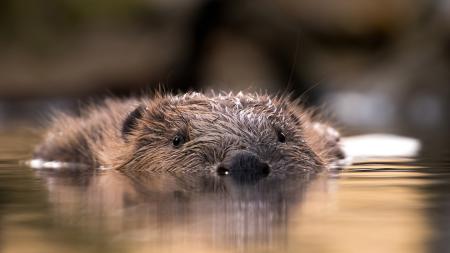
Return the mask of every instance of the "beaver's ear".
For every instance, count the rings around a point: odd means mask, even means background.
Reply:
[[[305,137],[310,145],[317,154],[319,154],[324,161],[331,162],[343,159],[346,157],[341,147],[340,139],[340,135],[338,131],[329,125],[325,123],[317,121],[307,122],[304,128],[305,133]]]
[[[122,138],[126,141],[127,141],[129,136],[133,130],[137,127],[138,120],[142,118],[145,110],[145,107],[142,105],[140,105],[137,107],[132,111],[128,114],[123,123],[121,131],[122,133]]]

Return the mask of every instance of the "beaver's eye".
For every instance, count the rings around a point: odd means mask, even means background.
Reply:
[[[178,134],[173,138],[172,143],[174,147],[178,147],[185,143],[185,139],[184,136],[183,136],[179,134]]]
[[[277,130],[277,134],[278,140],[279,142],[284,143],[286,142],[286,138],[283,132],[279,130],[278,132]]]

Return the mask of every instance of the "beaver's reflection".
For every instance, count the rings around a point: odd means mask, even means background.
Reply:
[[[290,175],[283,178],[270,176],[251,184],[244,184],[231,178],[202,175],[155,173],[124,174],[118,171],[86,172],[70,172],[38,171],[39,176],[44,179],[48,187],[50,200],[62,224],[73,222],[85,229],[101,229],[127,240],[150,240],[154,243],[170,243],[174,240],[200,240],[210,242],[215,245],[244,246],[250,243],[274,244],[283,241],[290,212],[299,204],[302,195],[310,179],[308,174]]]

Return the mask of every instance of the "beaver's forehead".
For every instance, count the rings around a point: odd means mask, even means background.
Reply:
[[[185,119],[189,121],[192,126],[200,126],[209,129],[220,129],[233,126],[234,130],[245,129],[254,129],[255,131],[264,130],[269,127],[269,131],[273,127],[289,124],[289,113],[286,112],[284,108],[277,106],[270,101],[251,101],[251,105],[249,101],[238,100],[233,98],[234,99],[211,99],[206,103],[198,103],[186,104],[178,107],[180,113]]]
[[[234,126],[238,128],[246,128],[263,129],[269,126],[279,126],[286,125],[291,123],[291,112],[289,108],[287,100],[264,95],[239,93],[235,95],[231,93],[213,96],[207,96],[197,93],[191,93],[180,96],[171,97],[170,104],[174,105],[172,108],[175,118],[180,116],[185,120],[189,120],[191,125],[207,126],[212,128],[224,126]]]
[[[174,97],[179,106],[196,110],[209,111],[213,113],[237,114],[242,112],[251,113],[271,114],[282,113],[287,108],[287,104],[284,99],[272,98],[270,96],[254,94],[247,94],[239,93],[235,94],[231,93],[214,96],[207,96],[197,93],[192,93],[181,96]]]

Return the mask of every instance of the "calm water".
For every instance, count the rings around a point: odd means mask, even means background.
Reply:
[[[17,132],[0,133],[0,252],[230,252],[450,252],[450,153],[445,149],[433,147],[426,142],[423,154],[414,160],[396,159],[372,161],[347,167],[339,172],[323,173],[314,177],[301,177],[267,180],[254,184],[239,185],[229,181],[218,181],[210,178],[168,174],[127,176],[114,171],[93,172],[85,171],[67,171],[63,172],[35,170],[23,165],[38,139],[33,135]]]

